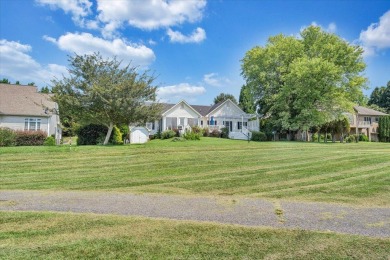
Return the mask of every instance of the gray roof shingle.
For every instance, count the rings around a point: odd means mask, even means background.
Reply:
[[[51,110],[55,108],[55,102],[50,100],[50,94],[45,94],[37,92],[37,87],[33,86],[14,85],[8,84],[0,84],[0,114],[5,115],[12,115],[35,116],[49,116],[46,110],[45,114],[45,108],[47,107]]]
[[[377,111],[373,109],[368,108],[360,106],[355,106],[354,108],[356,112],[360,115],[377,116],[385,116],[388,114],[378,111]]]

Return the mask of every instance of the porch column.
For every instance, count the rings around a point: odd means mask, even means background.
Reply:
[[[165,131],[166,127],[166,119],[165,115],[162,119],[162,131]]]
[[[243,114],[241,120],[242,118],[242,122],[240,123],[242,123],[241,128],[241,132],[243,132],[243,126],[244,128],[243,121]]]
[[[370,126],[368,129],[367,127],[367,132],[370,143],[371,141],[371,133],[370,129],[371,131]]]

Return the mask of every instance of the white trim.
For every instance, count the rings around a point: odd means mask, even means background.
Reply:
[[[169,111],[174,109],[175,108],[180,104],[183,103],[185,104],[198,115],[201,117],[203,116],[198,112],[190,105],[184,100],[182,100],[176,104],[163,113],[162,114],[163,117],[167,115],[165,114],[168,114]]]
[[[205,116],[208,117],[209,117],[211,113],[223,106],[225,103],[229,101],[232,104],[242,112],[241,114],[248,114],[246,113],[237,105],[229,99],[227,99],[218,106],[211,111]]]

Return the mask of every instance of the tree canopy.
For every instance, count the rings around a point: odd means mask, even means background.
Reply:
[[[125,124],[138,124],[157,119],[160,114],[161,104],[154,102],[156,98],[156,91],[157,87],[153,85],[155,77],[148,75],[147,72],[139,73],[136,67],[132,67],[129,65],[123,67],[120,62],[115,57],[111,59],[103,59],[99,53],[95,53],[91,55],[76,55],[69,57],[69,76],[59,80],[53,80],[53,85],[54,101],[58,102],[61,115],[85,123],[99,123],[107,126],[108,130],[104,144],[107,144],[114,125]]]
[[[222,102],[228,99],[229,99],[236,104],[237,104],[237,102],[235,98],[232,94],[224,93],[220,93],[219,95],[214,98],[214,104],[216,104],[220,102]]]
[[[390,80],[389,82],[388,80],[386,88],[385,86],[380,87],[376,87],[371,94],[368,103],[368,105],[375,105],[379,107],[384,109],[386,113],[387,112],[390,113]]]
[[[352,111],[353,103],[360,103],[364,96],[361,90],[365,87],[366,79],[361,74],[365,68],[362,56],[363,51],[361,47],[352,45],[334,34],[325,32],[319,26],[310,26],[301,31],[300,37],[280,35],[270,37],[265,47],[259,46],[255,47],[248,51],[242,61],[242,74],[246,82],[245,87],[249,87],[255,103],[259,108],[259,113],[268,116],[275,128],[286,130],[307,130],[313,127],[341,118],[343,112]]]
[[[250,86],[246,85],[244,85],[241,89],[239,99],[239,105],[242,110],[247,113],[252,114],[256,113],[256,106],[254,98],[254,94],[252,93],[252,89]]]

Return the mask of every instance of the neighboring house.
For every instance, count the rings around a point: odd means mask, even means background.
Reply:
[[[57,143],[60,141],[62,133],[58,112],[58,104],[50,100],[50,94],[39,93],[36,86],[29,86],[5,84],[0,84],[0,127],[4,127],[16,130],[23,130],[36,131],[40,130],[46,132],[48,136],[54,135]]]
[[[355,106],[354,108],[355,114],[348,114],[349,119],[350,123],[350,134],[364,134],[368,137],[370,141],[379,141],[378,134],[378,126],[379,118],[388,114],[368,108],[360,106]]]
[[[165,104],[162,112],[161,119],[157,121],[148,123],[146,125],[152,135],[159,131],[163,131],[171,129],[176,129],[183,131],[195,126],[198,126],[202,128],[208,128],[210,132],[214,130],[220,130],[225,127],[229,129],[229,138],[234,139],[248,139],[251,135],[251,131],[259,131],[259,121],[256,115],[246,113],[230,100],[227,100],[211,106],[197,105],[189,105],[186,101],[182,100],[176,104]]]

